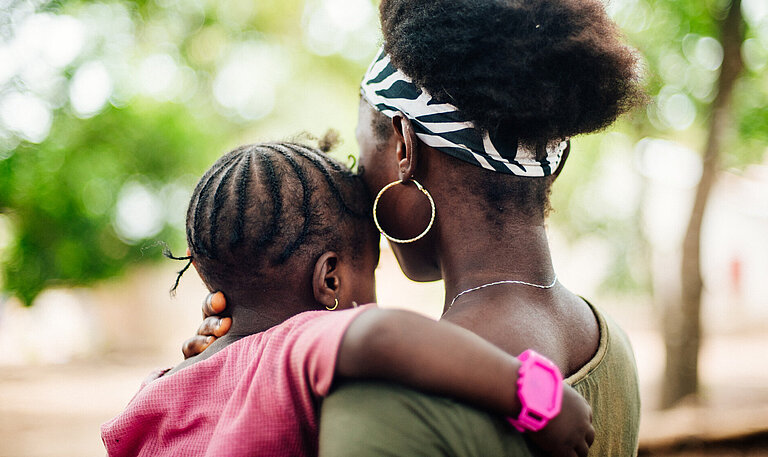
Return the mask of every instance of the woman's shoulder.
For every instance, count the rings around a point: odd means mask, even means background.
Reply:
[[[581,369],[566,379],[591,405],[593,412],[593,425],[596,430],[596,440],[591,449],[596,455],[633,455],[637,449],[639,428],[640,406],[639,384],[634,354],[628,337],[621,327],[607,314],[590,303],[600,327],[600,342],[597,353]]]
[[[603,378],[611,378],[621,374],[634,378],[636,385],[637,370],[633,352],[629,338],[621,327],[606,313],[588,301],[584,300],[590,307],[597,321],[600,336],[597,350],[587,363],[565,380],[570,384],[575,386],[587,379],[596,377]]]

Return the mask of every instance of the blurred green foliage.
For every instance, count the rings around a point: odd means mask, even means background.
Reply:
[[[159,249],[142,252],[142,248],[161,238],[183,252],[183,220],[187,199],[199,175],[224,151],[241,143],[293,137],[307,131],[316,137],[332,126],[340,131],[343,144],[336,154],[342,160],[355,152],[353,137],[358,98],[356,86],[379,40],[375,3],[370,0],[187,0],[33,1],[10,0],[0,15],[0,61],[12,63],[0,68],[0,257],[3,289],[30,304],[41,290],[52,284],[82,284],[117,275],[135,263],[159,258]],[[640,196],[623,207],[610,199],[606,175],[616,163],[632,171],[635,142],[648,135],[669,138],[701,151],[718,68],[715,23],[729,3],[722,0],[613,0],[608,9],[644,57],[653,104],[621,121],[611,132],[577,139],[565,174],[559,179],[553,197],[553,222],[571,241],[593,236],[607,240],[612,254],[606,285],[612,289],[643,289],[646,285],[643,237],[638,224]],[[749,14],[745,30],[745,54],[748,64],[734,97],[735,124],[725,165],[734,167],[761,160],[768,141],[768,14]],[[762,0],[744,1],[759,13]],[[140,210],[144,202],[154,210]]]
[[[68,1],[12,1],[0,14],[0,61],[6,60],[0,68],[0,269],[2,289],[29,304],[46,287],[57,284],[82,285],[118,275],[136,263],[161,259],[155,240],[167,241],[176,252],[184,252],[184,218],[189,196],[200,174],[221,154],[241,143],[278,139],[307,139],[335,126],[348,144],[353,136],[357,104],[356,84],[378,41],[374,5],[363,0],[361,20],[347,22],[333,33],[319,35],[332,40],[313,42],[303,30],[310,25],[323,28],[340,19],[338,6],[330,9],[321,1],[171,1],[115,1],[104,2]],[[337,157],[344,161],[354,149],[343,143]]]
[[[170,200],[162,191],[162,184],[182,178],[187,188],[195,183],[189,172],[205,169],[212,151],[219,147],[211,125],[191,116],[185,109],[171,104],[145,107],[138,103],[122,109],[111,107],[95,117],[85,120],[69,116],[58,116],[48,139],[39,145],[21,144],[10,157],[0,162],[0,206],[11,220],[15,234],[3,271],[3,286],[28,303],[51,281],[81,284],[116,275],[143,255],[137,247],[141,240],[121,240],[112,225],[114,210],[120,190],[127,182],[138,180],[157,192],[160,199],[170,204],[186,203]],[[178,228],[167,224],[154,236],[180,246]],[[166,211],[182,213],[185,207],[167,205]]]

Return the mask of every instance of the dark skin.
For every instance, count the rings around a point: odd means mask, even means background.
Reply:
[[[518,285],[503,285],[485,288],[461,296],[449,310],[448,305],[459,292],[484,284],[501,280],[520,280],[542,285],[551,283],[555,273],[552,265],[543,216],[530,216],[517,211],[513,201],[501,207],[489,218],[486,210],[488,203],[470,190],[466,183],[482,179],[488,171],[457,160],[422,143],[417,137],[409,120],[401,114],[392,118],[392,134],[383,142],[376,138],[371,126],[374,109],[361,100],[357,133],[363,177],[372,196],[387,184],[398,179],[411,178],[418,180],[433,196],[438,215],[432,230],[421,240],[408,244],[390,243],[404,274],[414,281],[445,280],[445,320],[466,328],[510,354],[518,354],[530,347],[551,359],[566,374],[572,374],[592,358],[598,347],[600,335],[596,318],[586,303],[559,283],[548,290]],[[427,226],[429,206],[425,197],[412,186],[401,186],[387,205],[383,200],[378,213],[384,227],[393,237],[408,238],[417,235]],[[537,445],[551,455],[585,455],[595,435],[588,420],[570,418],[561,413],[542,432],[529,434]],[[209,333],[200,328],[200,335],[185,343],[185,355],[204,346]],[[567,439],[545,434],[550,427],[563,431]],[[574,406],[564,403],[563,412],[567,410]],[[218,310],[210,307],[204,311],[213,313]]]

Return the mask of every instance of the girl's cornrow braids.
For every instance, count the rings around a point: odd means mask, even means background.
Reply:
[[[244,217],[248,187],[251,178],[250,173],[250,165],[252,158],[252,151],[248,150],[245,154],[237,181],[237,209],[235,226],[230,237],[230,247],[238,244],[243,238],[244,224],[245,226]]]
[[[278,263],[283,263],[303,244],[309,232],[309,229],[313,222],[312,220],[311,199],[315,190],[313,186],[302,167],[290,153],[282,152],[283,156],[287,162],[294,171],[301,184],[303,194],[302,198],[301,211],[304,219],[301,230],[295,239],[287,245],[278,258]]]
[[[266,179],[273,204],[272,217],[268,225],[268,229],[260,235],[257,241],[257,247],[260,247],[267,243],[271,242],[277,233],[279,226],[279,221],[282,215],[282,207],[281,180],[278,179],[274,165],[269,157],[262,151],[256,149],[255,152],[259,159],[261,165],[261,169]]]
[[[209,217],[209,245],[210,257],[216,259],[218,252],[217,238],[219,232],[218,221],[219,213],[224,205],[225,201],[228,201],[231,196],[231,192],[227,186],[233,172],[242,159],[243,155],[239,155],[238,159],[227,165],[223,175],[215,189],[213,195],[213,203]],[[219,174],[224,168],[219,168]]]
[[[209,190],[213,180],[218,174],[219,170],[223,167],[227,165],[232,161],[238,158],[238,155],[233,151],[232,155],[224,160],[216,167],[210,170],[207,175],[200,182],[193,193],[193,200],[197,199],[194,206],[193,218],[192,223],[187,225],[187,235],[188,241],[191,245],[192,249],[196,252],[203,255],[209,255],[199,236],[201,220],[200,213],[202,207],[206,204]]]

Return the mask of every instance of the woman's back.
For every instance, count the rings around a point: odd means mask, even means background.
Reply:
[[[502,284],[467,294],[446,313],[444,319],[468,329],[481,336],[512,355],[517,355],[530,347],[554,361],[566,376],[576,372],[597,353],[600,336],[598,320],[590,306],[582,299],[566,289],[558,283],[554,288],[544,290],[523,285]]]

